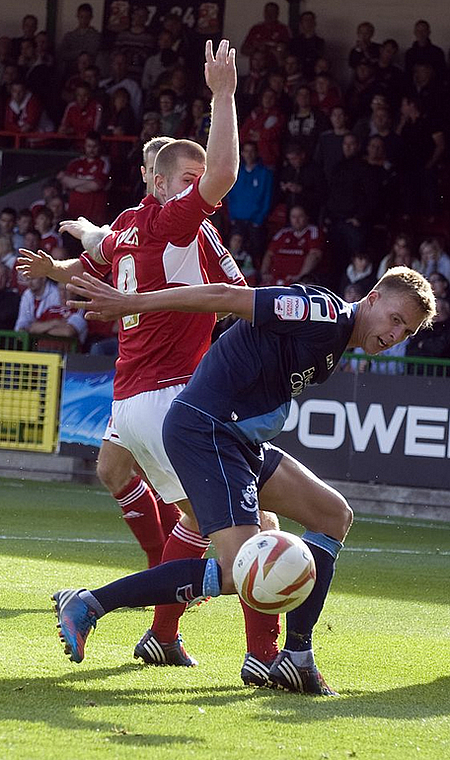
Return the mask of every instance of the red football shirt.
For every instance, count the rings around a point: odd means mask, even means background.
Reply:
[[[282,284],[287,277],[301,275],[302,268],[307,254],[314,249],[323,249],[324,242],[322,234],[315,225],[309,225],[300,231],[296,231],[291,227],[282,228],[272,239],[269,248],[273,254],[271,262],[270,273],[275,284]]]
[[[83,110],[75,101],[68,104],[65,110],[61,123],[61,127],[63,127],[71,134],[79,138],[85,138],[88,133],[93,130],[97,131],[99,129],[103,110],[101,104],[92,99]]]
[[[98,276],[103,276],[112,267],[114,285],[123,292],[143,292],[171,287],[221,281],[245,284],[242,275],[230,254],[224,247],[216,230],[205,218],[215,210],[200,196],[197,179],[192,186],[163,205],[151,194],[137,207],[123,212],[114,223],[115,230],[104,239],[101,248],[106,266],[99,266],[84,254],[81,259],[85,268]],[[159,312],[126,317],[119,321],[119,356],[114,384],[114,399],[122,399],[147,391],[187,382],[210,344],[211,333],[215,322],[215,315],[174,312]]]
[[[69,195],[68,214],[68,218],[76,219],[79,216],[83,216],[95,223],[101,225],[105,223],[106,214],[107,194],[105,188],[109,180],[109,173],[110,169],[108,160],[102,157],[90,159],[83,156],[70,162],[65,170],[67,174],[83,180],[92,181],[99,184],[100,188],[91,192],[86,192],[82,193],[75,190],[70,191]]]

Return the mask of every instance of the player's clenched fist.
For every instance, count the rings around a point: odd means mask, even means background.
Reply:
[[[229,49],[229,40],[221,40],[215,56],[213,53],[212,40],[206,41],[205,56],[206,60],[205,67],[205,79],[214,96],[225,94],[233,95],[236,89],[237,81],[237,75],[235,61],[236,52],[234,48]]]

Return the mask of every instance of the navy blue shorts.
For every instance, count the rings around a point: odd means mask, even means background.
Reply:
[[[284,453],[266,442],[260,446],[242,442],[222,424],[205,413],[179,401],[174,401],[165,418],[163,428],[163,441],[168,456],[191,503],[203,536],[236,525],[259,525],[259,509],[258,492],[274,472]]]

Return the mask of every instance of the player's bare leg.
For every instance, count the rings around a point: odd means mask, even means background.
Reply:
[[[274,511],[278,514],[298,522],[310,531],[327,533],[340,541],[344,540],[352,524],[353,513],[344,497],[336,490],[327,484],[306,467],[288,454],[284,453],[279,465],[271,477],[267,480],[262,489],[259,496],[261,508]]]
[[[322,481],[302,464],[285,453],[277,468],[261,490],[260,501],[267,508],[276,509],[279,514],[299,522],[307,529],[303,538],[313,553],[317,571],[317,579],[313,591],[305,602],[287,615],[287,632],[285,645],[271,668],[269,679],[273,686],[294,691],[331,695],[336,694],[326,684],[315,665],[312,644],[312,632],[322,610],[332,580],[336,560],[343,541],[352,523],[352,511],[343,496]]]

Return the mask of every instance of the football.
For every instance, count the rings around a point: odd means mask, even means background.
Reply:
[[[303,603],[313,589],[316,577],[316,569],[313,555],[305,542],[297,536],[283,531],[268,530],[261,532],[247,540],[239,550],[233,564],[233,577],[237,592],[244,602],[254,609],[269,614],[288,612]]]

